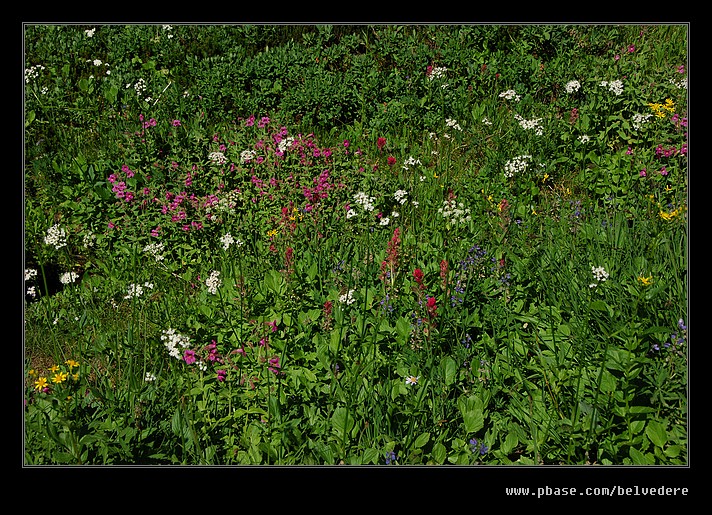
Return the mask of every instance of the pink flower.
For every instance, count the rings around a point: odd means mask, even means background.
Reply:
[[[184,351],[184,355],[183,357],[185,362],[189,365],[195,363],[196,359],[195,355],[195,351],[191,350],[186,350]]]
[[[641,177],[645,177],[647,176],[646,169],[642,169],[639,173],[640,178]]]
[[[217,378],[218,382],[224,382],[227,374],[226,370],[220,369],[216,371],[217,373]]]
[[[178,120],[176,119],[172,121],[172,125],[175,127],[181,126],[181,122]]]

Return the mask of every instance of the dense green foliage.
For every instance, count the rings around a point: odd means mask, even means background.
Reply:
[[[29,25],[25,27],[25,393],[24,450],[25,464],[666,464],[687,464],[687,31],[685,26],[582,25],[284,26]]]

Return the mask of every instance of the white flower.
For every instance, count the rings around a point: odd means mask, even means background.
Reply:
[[[521,115],[515,114],[515,119],[518,120],[520,126],[526,130],[530,129],[534,130],[536,134],[540,136],[543,134],[543,130],[540,124],[541,118],[529,120],[524,119]]]
[[[235,243],[235,241],[231,234],[228,232],[220,238],[221,243],[223,244],[223,247],[226,251],[230,246],[231,244]]]
[[[459,124],[456,120],[449,118],[445,120],[447,126],[455,128],[457,130],[463,131],[462,130]]]
[[[156,380],[158,378],[157,377],[154,373],[147,371],[144,378],[145,382],[152,382]]]
[[[608,279],[609,275],[603,267],[596,267],[592,266],[592,273],[597,281],[600,282],[606,281]]]
[[[77,273],[71,271],[65,273],[60,276],[60,282],[63,284],[68,284],[73,283],[77,278],[78,280],[79,276]]]
[[[633,129],[639,130],[643,125],[647,123],[652,114],[649,113],[645,114],[637,113],[633,115],[632,120]]]
[[[405,380],[406,385],[417,385],[419,378],[419,376],[408,376]]]
[[[177,333],[174,329],[170,328],[163,331],[161,338],[169,352],[169,355],[180,360],[182,357],[180,351],[182,347],[184,349],[190,346],[190,341],[188,337]]]
[[[485,125],[491,126],[492,124],[492,122],[486,117],[485,116],[482,120],[482,123]]]
[[[59,249],[67,245],[66,236],[66,231],[57,224],[49,228],[44,239],[45,244],[52,245],[57,249]]]
[[[380,224],[381,226],[385,226],[389,224],[390,220],[389,217],[383,217],[382,219],[381,217]]]
[[[613,92],[616,96],[620,95],[623,91],[623,84],[621,80],[616,80],[611,82],[605,81],[601,81],[600,85],[604,87],[608,87],[609,91]]]
[[[437,78],[439,78],[444,77],[447,70],[447,68],[445,67],[433,67],[430,74],[427,78],[431,81]]]
[[[578,139],[580,142],[584,144],[590,141],[590,137],[587,135],[580,135]]]
[[[143,252],[151,254],[157,262],[164,259],[162,253],[164,249],[164,244],[159,242],[160,243],[152,243],[147,245],[143,248]]]
[[[457,203],[454,199],[444,201],[443,207],[439,208],[438,211],[442,216],[445,219],[449,222],[456,223],[468,223],[471,219],[470,210],[469,208],[465,208],[463,203]]]
[[[89,38],[93,37],[93,36],[95,32],[96,28],[91,28],[93,29],[88,29],[84,31],[87,37]]]
[[[28,281],[36,277],[37,277],[38,271],[35,269],[25,269],[24,273],[25,281]]]
[[[208,159],[212,162],[218,164],[224,164],[227,160],[226,158],[222,152],[210,152],[208,155]]]
[[[529,162],[531,155],[521,155],[510,160],[505,163],[505,177],[509,178],[513,177],[515,173],[519,173],[524,171],[528,168]]]
[[[355,290],[351,289],[353,290],[350,290],[346,293],[341,295],[339,299],[340,302],[345,304],[350,305],[354,302],[355,302],[355,298],[353,296]]]
[[[580,89],[581,86],[578,80],[573,80],[568,82],[565,86],[565,89],[567,93],[571,93],[576,92]]]
[[[373,203],[375,200],[374,198],[367,195],[363,192],[358,192],[355,196],[355,203],[360,204],[365,211],[373,211],[374,207]]]
[[[240,157],[241,163],[245,163],[250,161],[254,158],[256,154],[256,150],[249,150],[249,149],[241,152]]]
[[[347,219],[353,218],[354,216],[358,216],[357,215],[356,211],[352,208],[348,210],[346,215]]]
[[[36,290],[35,286],[31,286],[27,288],[27,295],[31,296],[33,298],[37,297],[36,296]]]
[[[521,96],[516,93],[515,91],[510,89],[499,94],[499,97],[502,97],[509,100],[513,99],[518,102],[521,100]]]
[[[219,279],[220,271],[213,271],[210,275],[206,281],[206,286],[208,287],[208,291],[212,294],[216,294],[218,288],[223,282]]]

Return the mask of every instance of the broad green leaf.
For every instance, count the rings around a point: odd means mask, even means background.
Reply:
[[[465,430],[468,434],[475,433],[484,427],[484,419],[483,414],[481,410],[474,410],[463,413],[463,418]]]
[[[667,434],[664,425],[659,422],[654,420],[649,420],[645,432],[645,433],[654,445],[658,447],[663,448],[667,442]]]
[[[439,464],[443,464],[445,461],[447,456],[447,452],[446,448],[442,443],[438,442],[433,447],[432,451],[432,455],[435,461]]]
[[[457,373],[457,365],[453,358],[448,356],[441,362],[443,369],[446,387],[452,385],[455,380]]]
[[[420,448],[427,444],[430,438],[430,433],[428,432],[424,432],[417,437],[414,443],[415,448]]]

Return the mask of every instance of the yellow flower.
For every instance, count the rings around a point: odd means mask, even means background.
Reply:
[[[68,375],[66,372],[58,372],[52,377],[52,381],[57,384],[64,382],[67,379]]]
[[[37,374],[36,370],[32,369],[31,368],[28,372],[28,375],[32,377],[37,375]]]
[[[79,374],[78,372],[72,375],[72,379],[76,381],[79,379]]]
[[[58,365],[54,365],[48,370],[51,372],[57,372],[59,370],[59,366]]]
[[[646,277],[645,277],[641,275],[641,276],[638,277],[638,279],[642,284],[644,286],[648,286],[652,284],[653,280],[652,281],[652,276]]]
[[[39,377],[34,383],[35,387],[37,390],[41,390],[47,387],[48,383],[47,379],[44,377]]]
[[[70,359],[65,362],[70,368],[71,371],[71,369],[79,366],[79,363],[71,359]]]
[[[268,237],[272,237],[276,235],[277,234],[277,230],[275,229],[268,231],[267,234]]]
[[[547,173],[545,173],[543,177],[542,182],[544,182],[549,178],[549,174]]]
[[[671,99],[667,98],[665,101],[665,105],[661,107],[664,109],[670,112],[674,112],[674,107],[675,109],[674,103]]]

